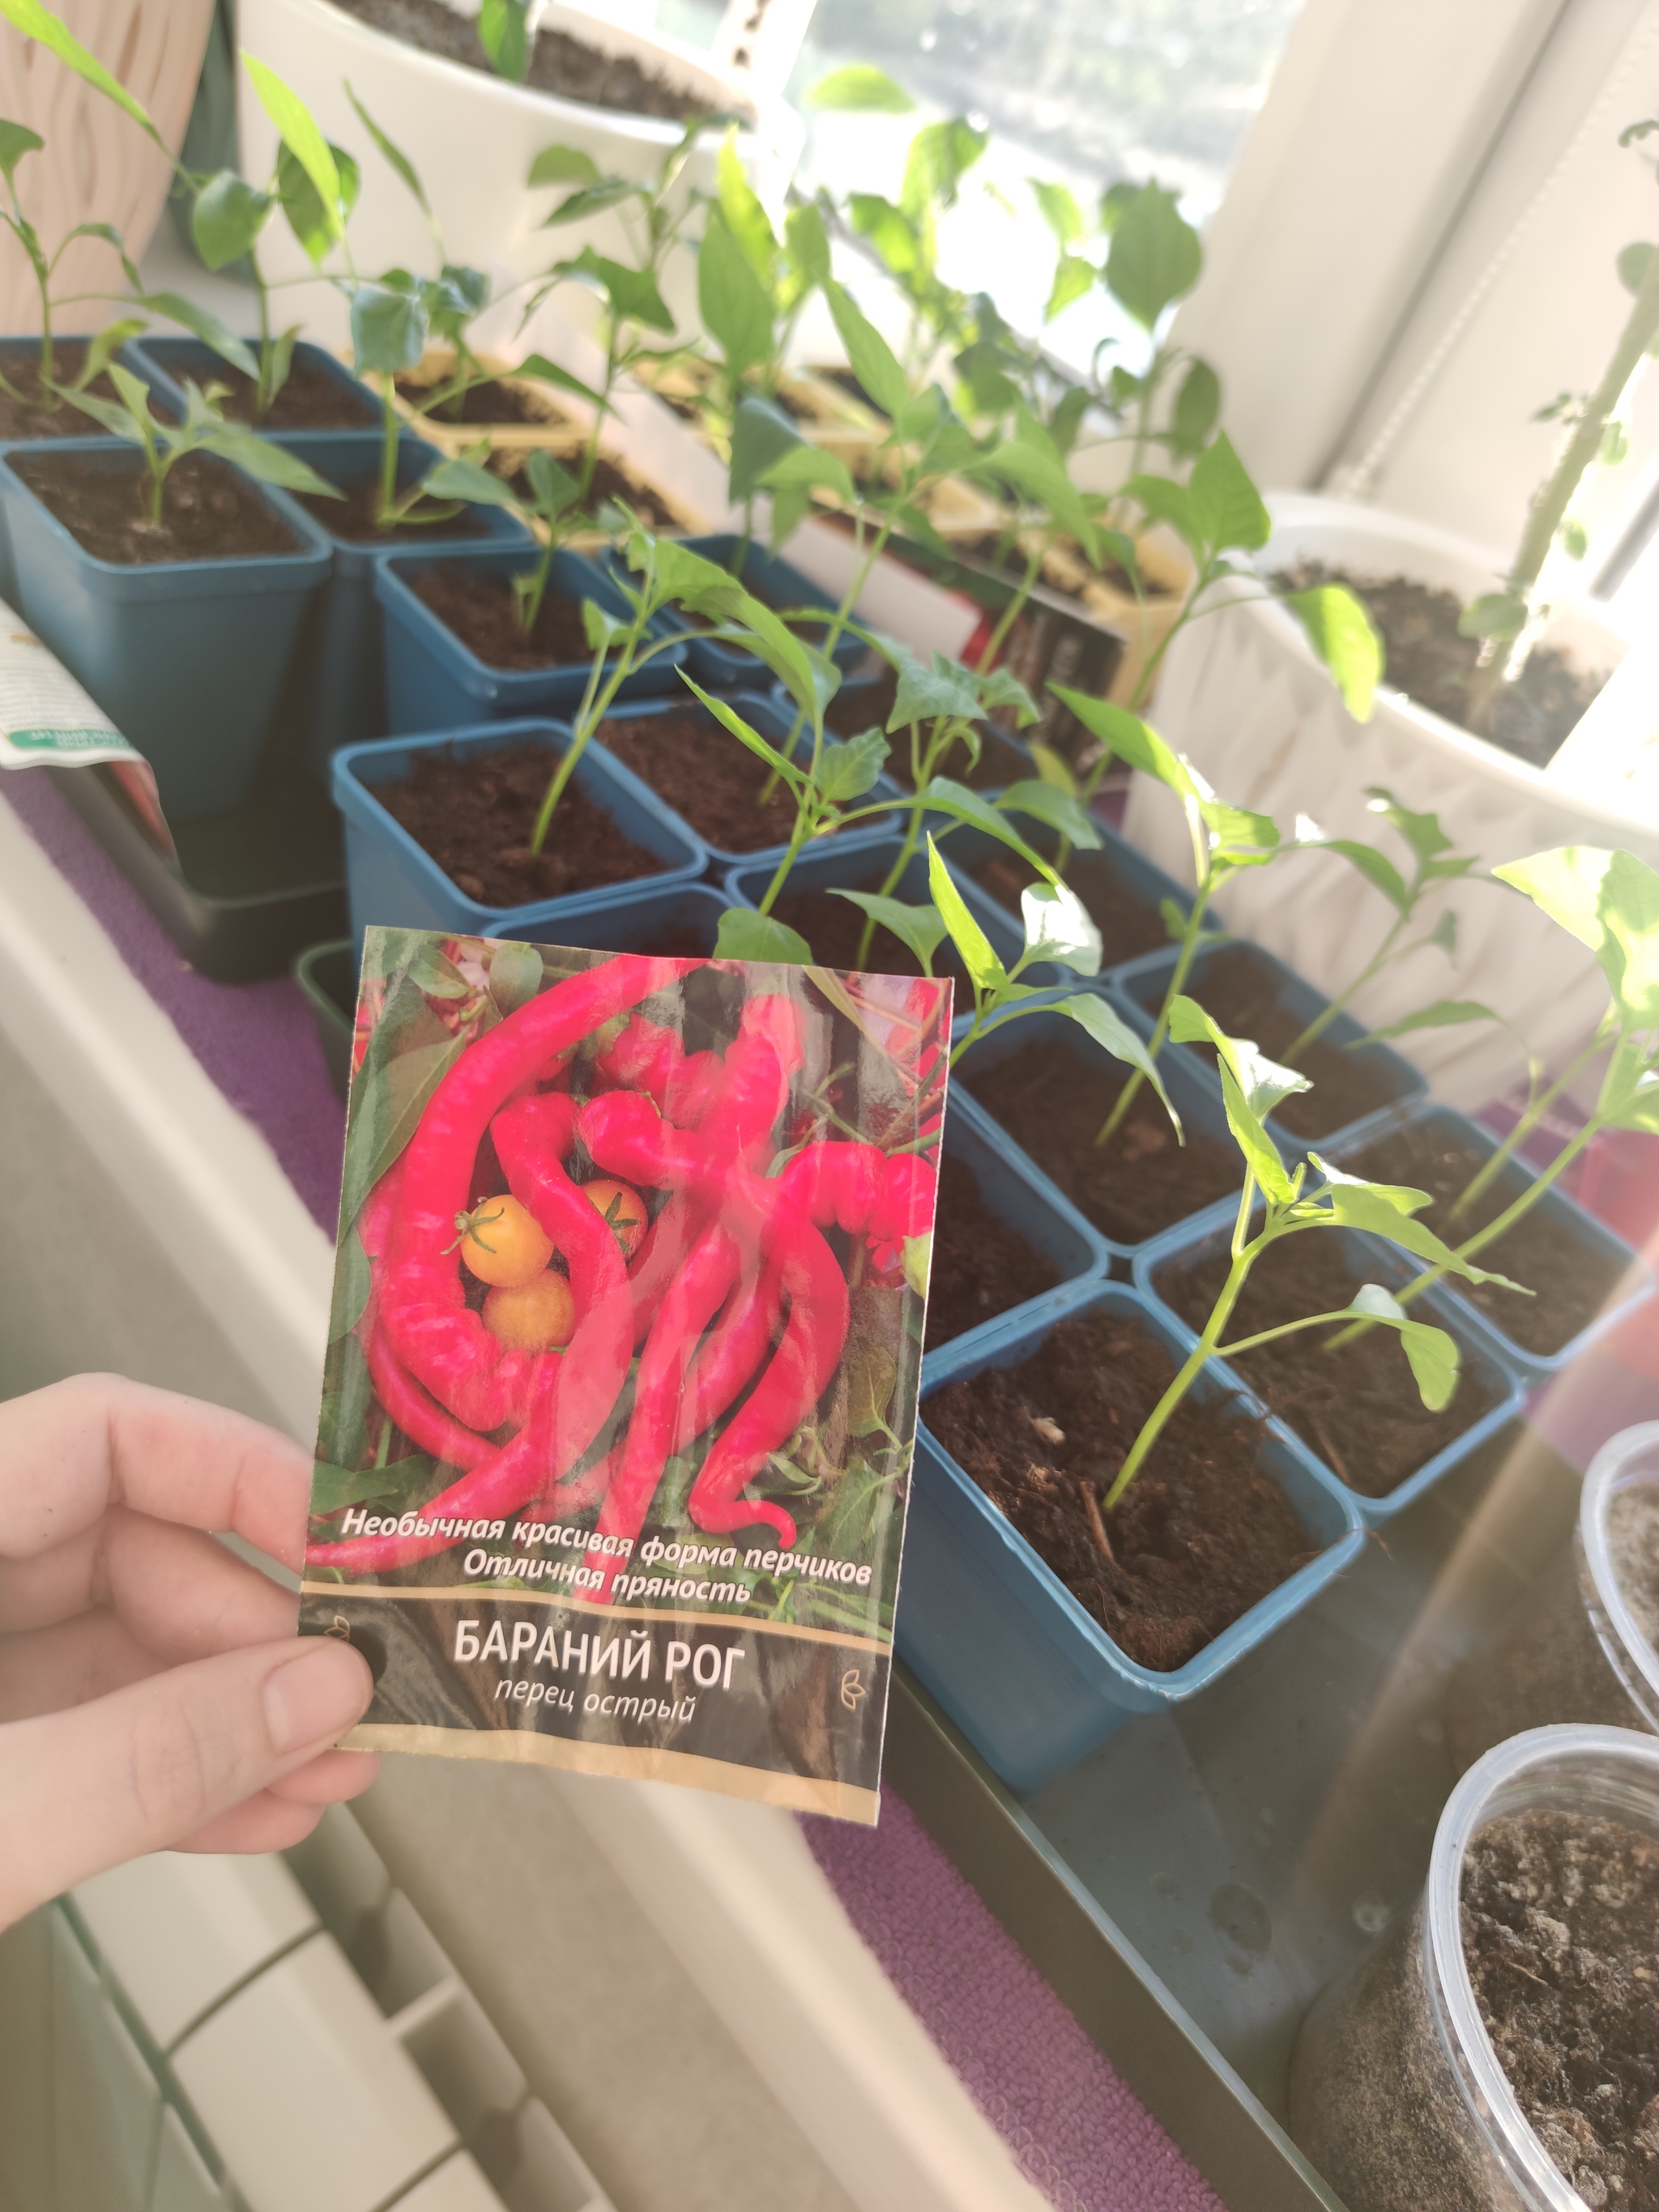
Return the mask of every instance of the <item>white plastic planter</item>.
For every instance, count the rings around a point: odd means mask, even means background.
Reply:
[[[348,78],[377,123],[417,167],[449,259],[489,270],[499,294],[592,243],[599,252],[628,258],[627,235],[615,210],[551,231],[540,228],[560,195],[526,182],[535,155],[555,143],[587,152],[602,173],[648,179],[682,133],[678,124],[557,98],[438,57],[375,31],[325,0],[239,0],[240,46],[273,68],[307,102],[326,136],[356,154],[363,167],[363,194],[349,229],[353,261],[361,271],[434,268],[433,236],[414,198],[371,143],[343,89]],[[606,52],[630,55],[684,91],[708,112],[734,114],[750,124],[743,139],[753,177],[763,197],[780,193],[799,154],[804,126],[781,100],[758,101],[744,82],[720,75],[694,47],[550,0],[541,27],[564,31]],[[238,112],[244,174],[263,185],[275,161],[276,137],[245,71],[238,70]],[[261,266],[272,279],[312,276],[312,266],[285,224],[274,221],[261,244]],[[313,335],[343,339],[346,303],[318,285],[300,295]],[[684,171],[683,188],[713,191],[719,134],[711,131]],[[570,313],[575,289],[561,295]]]
[[[1392,835],[1366,807],[1366,787],[1385,786],[1407,807],[1435,812],[1461,850],[1477,854],[1483,866],[1568,842],[1625,846],[1659,865],[1659,833],[1583,794],[1557,773],[1534,769],[1383,686],[1368,725],[1352,720],[1291,614],[1261,598],[1243,598],[1185,629],[1169,649],[1160,683],[1156,723],[1229,802],[1269,813],[1287,840],[1304,815],[1323,833],[1392,848]],[[1443,905],[1459,915],[1455,961],[1429,950],[1388,971],[1354,1003],[1367,1026],[1381,1025],[1441,997],[1479,1000],[1511,1019],[1535,1049],[1556,1060],[1589,1033],[1606,1003],[1606,986],[1588,951],[1501,884],[1452,884],[1423,911],[1425,928]],[[1328,995],[1343,989],[1377,946],[1393,909],[1345,860],[1312,853],[1243,874],[1217,902],[1228,927],[1263,944]],[[1403,518],[1319,496],[1271,496],[1273,536],[1255,562],[1264,576],[1306,557],[1376,578],[1404,574],[1468,599],[1492,587],[1502,562],[1439,531]],[[1474,1109],[1507,1086],[1520,1072],[1516,1046],[1491,1024],[1407,1036],[1400,1045],[1448,1103]],[[1162,787],[1135,777],[1125,825],[1131,841],[1184,883],[1191,880],[1190,847],[1176,805]],[[1545,635],[1588,669],[1611,670],[1625,654],[1624,641],[1583,613],[1562,613]]]

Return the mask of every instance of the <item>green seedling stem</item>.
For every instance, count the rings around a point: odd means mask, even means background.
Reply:
[[[1559,1076],[1540,1091],[1534,1083],[1534,1095],[1515,1125],[1452,1205],[1450,1211],[1454,1218],[1466,1212],[1504,1170],[1555,1103],[1611,1042],[1613,1024],[1605,1018],[1589,1043],[1571,1059]]]

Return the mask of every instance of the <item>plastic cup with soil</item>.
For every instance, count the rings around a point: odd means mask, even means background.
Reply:
[[[1452,1679],[1446,1711],[1447,1744],[1460,1767],[1468,1766],[1494,1744],[1528,1729],[1566,1722],[1607,1724],[1659,1735],[1659,1422],[1622,1431],[1598,1450],[1584,1479],[1577,1526],[1571,1539],[1497,1632],[1465,1660]]]
[[[1458,633],[1463,604],[1452,590],[1425,585],[1402,574],[1383,578],[1357,575],[1316,560],[1301,562],[1273,580],[1294,592],[1330,583],[1344,584],[1361,599],[1384,641],[1386,682],[1419,704],[1462,729],[1481,640]],[[1605,684],[1607,676],[1581,671],[1556,647],[1534,646],[1520,676],[1499,692],[1489,726],[1478,734],[1501,750],[1537,768],[1546,767]]]
[[[1218,1362],[1205,1369],[1114,1510],[1103,1516],[1098,1501],[1192,1342],[1127,1285],[1085,1284],[1040,1309],[931,1356],[921,1415],[905,1601],[897,1623],[901,1654],[1000,1775],[1018,1789],[1034,1788],[1092,1747],[1134,1712],[1160,1710],[1207,1685],[1314,1595],[1364,1542],[1352,1504],[1299,1449],[1271,1431],[1261,1408]]]
[[[1376,1114],[1408,1103],[1423,1094],[1425,1081],[1410,1064],[1384,1043],[1347,1048],[1364,1033],[1359,1023],[1343,1014],[1291,1061],[1286,1056],[1328,1002],[1277,958],[1254,945],[1228,943],[1199,951],[1184,988],[1214,1018],[1226,1036],[1251,1040],[1267,1058],[1297,1067],[1313,1087],[1284,1099],[1271,1118],[1273,1129],[1283,1137],[1316,1142],[1330,1138]],[[1142,1026],[1150,1029],[1163,1003],[1176,955],[1172,951],[1120,979],[1122,996],[1149,1018]],[[1181,1047],[1213,1066],[1215,1054],[1207,1043]]]
[[[1434,1292],[1415,1314],[1453,1334],[1462,1356],[1456,1389],[1447,1405],[1433,1413],[1424,1404],[1400,1341],[1389,1328],[1371,1328],[1337,1352],[1326,1349],[1337,1330],[1306,1330],[1228,1358],[1231,1364],[1261,1400],[1360,1500],[1367,1521],[1382,1521],[1413,1502],[1514,1413],[1520,1397],[1519,1385],[1474,1340],[1450,1303]],[[1410,1274],[1398,1254],[1355,1233],[1337,1231],[1271,1245],[1252,1268],[1226,1333],[1241,1340],[1310,1314],[1343,1311],[1366,1281],[1396,1291]],[[1142,1255],[1137,1268],[1145,1286],[1194,1333],[1201,1329],[1228,1275],[1230,1224]]]
[[[766,853],[781,857],[793,830],[796,807],[789,793],[761,762],[688,695],[613,716],[600,724],[595,735],[616,759],[646,784],[704,841],[715,861],[735,865]],[[781,711],[771,696],[732,695],[730,703],[749,725],[779,749],[783,749],[794,726],[794,712]]]
[[[1533,1730],[1496,1747],[1464,1776],[1440,1816],[1424,1892],[1316,2002],[1300,2030],[1291,2072],[1291,2133],[1352,2212],[1575,2212],[1616,2207],[1649,2212],[1659,2201],[1659,1742],[1619,1729],[1575,1726]]]
[[[218,404],[226,418],[273,436],[285,433],[358,432],[374,429],[381,420],[379,397],[325,348],[303,341],[295,345],[289,375],[263,418],[257,414],[257,381],[226,362],[199,339],[150,336],[134,341],[131,350],[182,404],[182,382],[187,378],[204,388],[210,380],[227,387]],[[244,340],[255,351],[257,338]]]
[[[1066,1200],[1122,1255],[1237,1193],[1242,1179],[1238,1152],[1225,1128],[1224,1115],[1200,1073],[1173,1053],[1161,1070],[1186,1130],[1182,1146],[1157,1095],[1144,1085],[1108,1146],[1095,1141],[1129,1073],[1064,1015],[1039,1011],[982,1041],[964,1055],[956,1079]]]
[[[1530,1298],[1496,1283],[1447,1282],[1447,1291],[1480,1313],[1522,1370],[1539,1377],[1565,1364],[1585,1342],[1651,1291],[1651,1279],[1636,1253],[1558,1188],[1548,1191],[1505,1235],[1480,1253],[1480,1264],[1532,1290]],[[1454,1249],[1498,1217],[1534,1179],[1527,1166],[1516,1160],[1469,1206],[1454,1212],[1456,1201],[1497,1147],[1488,1133],[1448,1109],[1433,1108],[1357,1139],[1334,1152],[1344,1170],[1370,1180],[1402,1185],[1429,1193],[1430,1204],[1418,1218]]]

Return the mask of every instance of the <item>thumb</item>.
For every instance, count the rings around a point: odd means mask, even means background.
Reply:
[[[307,1638],[235,1650],[169,1670],[69,1710],[0,1727],[0,1928],[89,1876],[140,1855],[169,1847],[335,1743],[358,1720],[373,1694],[373,1677],[362,1655],[338,1639]]]

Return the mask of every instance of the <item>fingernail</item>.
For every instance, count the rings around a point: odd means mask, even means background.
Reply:
[[[349,1645],[331,1638],[317,1638],[309,1650],[281,1667],[265,1680],[264,1698],[269,1729],[276,1750],[283,1754],[327,1741],[345,1732],[359,1718],[368,1702],[373,1684],[365,1662]]]

